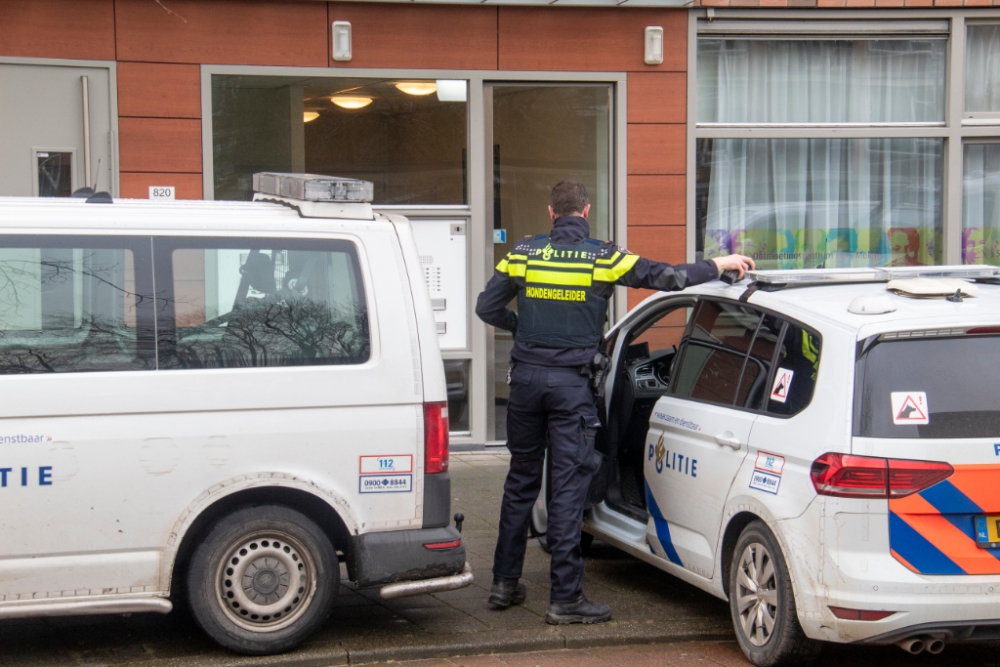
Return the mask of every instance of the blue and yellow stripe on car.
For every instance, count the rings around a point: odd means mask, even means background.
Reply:
[[[976,543],[975,522],[977,516],[1000,515],[1000,465],[989,464],[977,465],[953,465],[955,473],[947,479],[910,496],[889,501],[890,550],[894,558],[914,572],[933,575],[1000,574],[1000,549],[980,548]]]

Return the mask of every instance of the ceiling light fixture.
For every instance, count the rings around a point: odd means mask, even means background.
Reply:
[[[320,114],[314,111],[305,111],[303,114],[303,122],[306,123],[310,122],[318,118]]]
[[[425,96],[437,92],[437,83],[427,81],[421,82],[399,82],[395,84],[395,87],[402,92],[414,96]]]
[[[337,95],[330,98],[332,103],[342,108],[353,110],[363,108],[371,104],[373,100],[372,97],[360,96]]]

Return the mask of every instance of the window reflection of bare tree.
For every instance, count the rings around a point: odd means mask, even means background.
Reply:
[[[282,299],[273,296],[262,299],[248,299],[231,314],[224,326],[210,323],[190,329],[179,336],[174,365],[186,368],[206,368],[264,366],[281,366],[358,363],[368,359],[370,347],[367,310],[362,304],[350,309],[332,307],[327,303],[306,298]],[[204,338],[206,331],[215,333],[209,341]]]
[[[134,368],[146,362],[137,360],[135,330],[125,319],[133,319],[134,308],[143,299],[126,289],[125,250],[86,250],[74,259],[74,249],[24,249],[22,256],[17,258],[19,249],[7,248],[8,256],[0,261],[0,373],[9,374],[64,372]]]

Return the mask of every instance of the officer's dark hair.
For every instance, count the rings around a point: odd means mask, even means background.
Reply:
[[[558,216],[570,215],[574,213],[582,213],[585,207],[590,203],[586,188],[581,182],[573,180],[566,180],[559,183],[551,190],[551,206],[554,213]]]

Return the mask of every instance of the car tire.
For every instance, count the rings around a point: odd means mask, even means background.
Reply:
[[[819,653],[822,644],[805,636],[798,621],[793,589],[786,562],[776,539],[763,521],[758,520],[749,524],[740,535],[733,554],[729,575],[729,597],[731,616],[738,644],[749,661],[759,667],[774,667],[809,664]]]
[[[339,586],[339,565],[333,545],[317,524],[298,511],[279,505],[260,505],[242,508],[218,520],[197,546],[188,565],[187,596],[192,613],[202,629],[220,645],[242,654],[265,655],[287,651],[302,642],[328,618]]]

